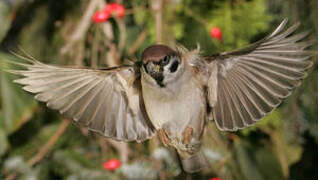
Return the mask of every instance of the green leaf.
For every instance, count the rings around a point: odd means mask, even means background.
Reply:
[[[5,131],[1,128],[0,129],[0,157],[6,152],[9,146],[9,145],[6,135]],[[0,119],[1,121],[1,116]],[[0,162],[1,164],[1,159]]]
[[[182,38],[184,34],[183,35],[184,31],[184,24],[179,22],[180,23],[175,23],[173,27],[172,28],[173,34],[174,32],[174,36],[176,39],[180,39]]]
[[[247,136],[251,133],[250,132],[258,130],[258,129],[263,127],[268,128],[278,128],[282,126],[283,124],[282,115],[279,109],[277,109],[275,110],[266,116],[262,119],[257,122],[254,126],[246,128],[240,131],[243,135]]]
[[[21,86],[16,85],[13,81],[13,76],[8,73],[2,70],[13,68],[9,64],[5,64],[3,60],[13,61],[17,61],[17,58],[0,53],[0,65],[1,71],[0,86],[2,105],[0,110],[3,115],[0,124],[2,124],[3,128],[7,134],[11,134],[18,129],[26,122],[31,118],[36,106],[36,102],[31,98],[33,97],[22,90]]]
[[[136,6],[135,8],[136,8],[134,15],[134,17],[133,15],[135,21],[137,25],[143,25],[145,23],[149,16],[149,14],[145,8]]]
[[[264,179],[258,169],[255,165],[255,160],[253,160],[251,154],[247,151],[246,147],[241,140],[235,140],[234,143],[234,152],[239,166],[241,170],[245,180],[262,180]]]
[[[279,180],[285,179],[284,178],[281,166],[275,155],[276,154],[273,154],[272,150],[266,146],[257,147],[253,146],[253,149],[251,150],[255,152],[255,154],[254,156],[256,161],[255,166],[257,166],[261,174],[263,175],[264,179]]]
[[[6,35],[11,25],[10,14],[10,9],[9,4],[5,1],[0,1],[0,20],[1,24],[0,29],[0,43]]]

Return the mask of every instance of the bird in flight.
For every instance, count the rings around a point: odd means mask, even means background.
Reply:
[[[19,56],[24,59],[25,63],[11,62],[22,67],[22,70],[8,70],[10,72],[23,77],[13,81],[22,85],[24,90],[35,94],[35,99],[46,103],[49,108],[56,109],[62,114],[73,119],[75,123],[85,126],[90,130],[106,137],[121,141],[134,141],[141,142],[151,138],[157,134],[164,145],[173,147],[178,151],[184,171],[191,173],[199,171],[209,165],[201,150],[201,140],[206,124],[213,120],[221,131],[235,131],[252,125],[276,108],[283,100],[289,96],[294,88],[298,86],[306,75],[306,70],[310,68],[313,63],[310,59],[312,52],[305,49],[313,44],[305,38],[310,34],[306,32],[294,34],[299,25],[298,23],[286,29],[287,20],[284,20],[269,36],[246,47],[241,49],[209,56],[200,56],[200,49],[190,50],[183,47],[172,48],[165,45],[152,45],[144,50],[141,57],[141,61],[129,66],[122,66],[105,69],[90,69],[62,67],[44,64],[31,57]]]

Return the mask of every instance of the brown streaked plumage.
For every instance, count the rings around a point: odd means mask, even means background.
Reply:
[[[26,69],[23,70],[10,70],[10,72],[24,77],[13,82],[23,84],[23,89],[34,94],[36,99],[46,103],[48,107],[58,110],[78,123],[97,133],[122,141],[136,141],[141,142],[154,136],[157,132],[164,145],[175,147],[180,156],[184,170],[188,172],[196,172],[209,165],[201,151],[201,140],[207,119],[214,120],[220,130],[234,131],[250,126],[272,111],[286,98],[290,95],[292,90],[299,85],[306,74],[306,70],[312,66],[310,59],[312,52],[306,50],[312,43],[304,40],[309,33],[293,34],[299,25],[299,23],[283,31],[288,21],[284,20],[278,28],[269,36],[245,48],[230,52],[225,52],[207,57],[200,57],[199,50],[189,51],[184,48],[173,49],[164,45],[153,45],[144,50],[142,57],[142,65],[119,67],[114,69],[98,70],[69,68],[47,65],[33,59],[21,57],[28,63],[10,62]]]

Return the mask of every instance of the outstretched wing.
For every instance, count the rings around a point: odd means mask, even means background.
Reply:
[[[304,32],[299,34],[293,35],[299,24],[295,25],[283,32],[288,20],[284,20],[272,34],[264,39],[253,44],[246,48],[231,52],[226,52],[214,57],[209,66],[211,71],[208,86],[208,99],[212,107],[212,115],[218,126],[221,130],[237,130],[251,125],[263,117],[270,112],[281,103],[283,99],[290,95],[292,90],[296,87],[300,85],[301,81],[306,75],[306,71],[313,63],[309,60],[311,53],[305,49],[313,43],[302,41],[310,32]]]
[[[154,130],[145,112],[140,89],[140,82],[138,78],[139,74],[135,71],[134,67],[119,67],[105,70],[78,69],[53,66],[44,64],[38,61],[24,58],[29,63],[22,63],[12,62],[24,68],[23,70],[10,70],[10,72],[24,77],[13,81],[23,85],[23,89],[29,92],[36,94],[35,99],[46,102],[47,107],[58,110],[63,114],[71,118],[77,123],[88,127],[89,130],[96,132],[104,136],[113,138],[117,140],[128,141],[142,141],[151,138],[154,134]]]

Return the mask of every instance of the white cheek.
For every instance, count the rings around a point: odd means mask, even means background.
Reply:
[[[142,68],[141,70],[142,80],[148,83],[148,84],[157,85],[156,81],[147,73],[146,73],[144,69]]]
[[[174,82],[181,76],[184,71],[184,64],[180,63],[178,68],[175,72],[171,72],[170,70],[170,66],[166,66],[164,69],[164,84],[168,84],[172,82]]]

